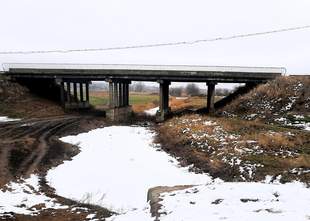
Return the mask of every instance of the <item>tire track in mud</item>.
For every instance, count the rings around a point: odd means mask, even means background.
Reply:
[[[23,176],[27,177],[37,169],[39,168],[41,162],[49,148],[49,143],[54,141],[59,130],[65,127],[69,127],[82,119],[74,116],[72,117],[63,117],[49,118],[37,120],[36,119],[11,123],[0,124],[1,129],[0,132],[0,137],[1,153],[0,157],[1,161],[1,174],[8,174],[12,177],[17,178]],[[16,172],[12,173],[10,174],[10,169]],[[14,166],[12,167],[12,162]]]
[[[102,119],[96,119],[96,117],[74,116],[58,116],[38,119],[31,119],[12,122],[0,123],[0,188],[12,181],[20,182],[20,178],[26,178],[35,173],[39,176],[40,192],[44,193],[48,197],[56,199],[60,204],[69,206],[68,210],[52,210],[51,212],[56,215],[50,216],[48,211],[42,211],[43,220],[55,220],[59,221],[66,220],[84,220],[89,213],[96,213],[99,218],[103,219],[112,215],[113,213],[101,207],[81,203],[57,195],[54,190],[47,182],[45,177],[48,170],[61,164],[66,160],[70,160],[74,156],[79,153],[78,147],[61,142],[58,138],[69,134],[74,134],[86,131],[103,125]],[[37,216],[39,217],[15,214],[12,220],[19,220],[23,221],[34,220],[41,220],[41,215]],[[74,207],[78,208],[74,214],[71,210]]]

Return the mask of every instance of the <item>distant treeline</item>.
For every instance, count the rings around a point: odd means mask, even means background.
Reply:
[[[175,97],[186,96],[205,96],[206,92],[206,90],[205,89],[201,89],[194,83],[190,83],[183,87],[182,86],[176,87],[170,87],[169,92],[171,96],[177,96]],[[142,82],[133,82],[130,86],[130,91],[135,92],[137,92],[158,93],[158,86],[154,86],[148,85]],[[107,91],[108,89],[108,85],[107,83],[97,82],[93,82],[90,87],[90,90],[95,91]],[[224,88],[216,88],[216,96],[226,96],[232,92],[232,90]]]

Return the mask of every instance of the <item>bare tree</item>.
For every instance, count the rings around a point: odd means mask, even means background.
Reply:
[[[133,87],[132,88],[134,92],[143,92],[145,88],[145,87],[144,83],[140,82],[133,84]]]
[[[186,90],[187,95],[194,96],[198,96],[200,94],[200,90],[198,86],[196,84],[192,83],[187,85],[185,90]]]
[[[171,88],[169,91],[171,96],[180,97],[182,95],[183,89],[182,87],[173,87],[175,88]]]
[[[218,96],[225,96],[229,95],[231,91],[229,89],[225,88],[217,88],[215,92],[215,95]]]

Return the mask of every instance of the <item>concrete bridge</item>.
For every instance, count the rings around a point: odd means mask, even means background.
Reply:
[[[160,101],[159,110],[157,114],[157,119],[162,122],[170,112],[169,103],[169,85],[173,82],[205,82],[208,87],[207,102],[206,110],[210,113],[214,112],[215,103],[214,105],[215,85],[218,83],[245,83],[247,88],[251,88],[260,83],[264,83],[285,73],[285,68],[267,67],[246,67],[212,66],[196,66],[174,65],[103,65],[99,65],[53,64],[4,64],[5,74],[19,81],[25,82],[29,85],[37,85],[42,93],[46,90],[53,85],[58,87],[59,95],[59,99],[64,108],[72,109],[89,108],[89,84],[93,81],[105,81],[109,83],[109,109],[107,113],[108,118],[115,119],[121,116],[125,116],[131,112],[129,101],[129,84],[133,81],[150,81],[159,83]]]

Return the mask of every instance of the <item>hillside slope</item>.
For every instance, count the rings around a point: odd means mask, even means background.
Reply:
[[[40,97],[30,92],[28,88],[17,83],[12,81],[7,80],[4,76],[0,76],[0,115],[4,115],[6,116],[22,118],[33,117],[46,117],[51,116],[60,115],[64,114],[62,107],[55,102],[49,100],[44,98],[45,97]]]
[[[218,110],[217,114],[233,117],[237,117],[248,120],[261,120],[270,123],[277,123],[282,125],[298,127],[310,130],[310,77],[305,76],[299,77],[293,76],[295,77],[281,77],[262,85],[260,85],[245,95],[239,97],[230,104],[222,109]]]
[[[226,181],[259,181],[264,180],[266,176],[271,176],[273,180],[279,179],[282,183],[297,180],[310,184],[310,119],[310,77],[281,77],[265,84],[260,85],[246,94],[239,97],[227,106],[217,111],[217,115],[213,116],[190,114],[172,118],[157,127],[157,142],[162,144],[163,150],[176,157],[182,165],[191,166],[193,170],[203,171],[214,177],[218,177]]]

